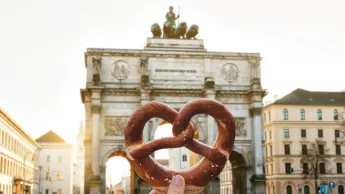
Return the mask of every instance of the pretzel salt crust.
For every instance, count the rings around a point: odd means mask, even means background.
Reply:
[[[180,175],[185,178],[186,188],[186,193],[200,193],[207,184],[219,175],[228,160],[233,147],[235,136],[235,123],[232,114],[220,103],[214,100],[206,99],[198,99],[190,102],[183,106],[179,112],[165,104],[157,102],[153,102],[147,103],[138,108],[129,119],[126,126],[125,135],[126,152],[129,159],[129,162],[138,175],[153,187],[157,193],[166,193],[173,175]],[[160,149],[181,147],[183,146],[200,155],[205,156],[196,165],[184,170],[171,170],[161,165],[150,156],[153,152]],[[195,114],[207,114],[213,117],[216,121],[218,128],[218,135],[212,147],[202,143],[193,139],[195,130],[193,125],[189,122]],[[155,117],[157,117],[165,120],[173,125],[173,133],[174,137],[163,138],[144,143],[143,136],[142,132],[147,121]]]

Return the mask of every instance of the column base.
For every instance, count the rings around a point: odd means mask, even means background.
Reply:
[[[259,194],[264,194],[266,193],[265,189],[266,189],[265,185],[265,181],[266,181],[265,175],[253,175],[250,180],[252,181],[252,193]]]
[[[89,181],[89,194],[101,194],[101,185],[102,187],[101,177],[99,176],[93,176]]]

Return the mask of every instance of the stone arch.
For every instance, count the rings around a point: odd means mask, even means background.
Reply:
[[[232,186],[233,194],[238,194],[247,193],[247,172],[246,174],[247,169],[247,165],[245,157],[244,158],[245,154],[240,154],[242,153],[235,151],[237,150],[233,150],[230,155],[229,159],[231,164],[232,177],[231,182],[232,180]]]
[[[102,158],[101,163],[100,161],[101,167],[100,165],[101,172],[103,172],[105,176],[106,165],[106,163],[110,158],[115,157],[122,157],[128,161],[129,162],[126,152],[123,149],[119,148],[113,148],[106,152]],[[130,193],[134,193],[135,183],[135,179],[136,174],[134,170],[130,166]],[[102,193],[105,193],[105,186],[106,180],[105,182],[106,177],[104,176],[101,178],[104,179],[102,182],[103,183],[102,188]]]

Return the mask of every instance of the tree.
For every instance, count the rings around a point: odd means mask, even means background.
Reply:
[[[302,151],[302,156],[300,161],[302,170],[303,178],[305,179],[314,178],[315,193],[318,193],[318,188],[317,181],[323,177],[320,177],[324,174],[330,174],[331,172],[326,168],[329,163],[329,159],[330,157],[329,153],[329,149],[326,148],[316,140],[317,141],[309,143],[306,153]]]

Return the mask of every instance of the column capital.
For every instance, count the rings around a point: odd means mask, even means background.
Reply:
[[[101,107],[102,109],[101,105],[92,105],[91,108],[91,112],[97,114],[98,112],[98,115],[101,111]]]

